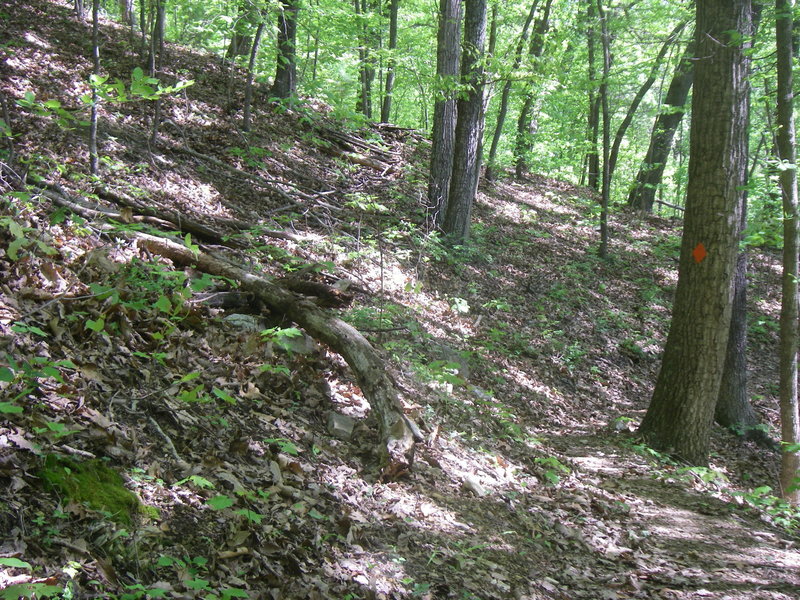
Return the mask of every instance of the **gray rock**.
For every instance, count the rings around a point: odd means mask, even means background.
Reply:
[[[327,427],[330,435],[339,439],[346,440],[350,440],[355,424],[355,419],[339,413],[331,412],[328,415]]]

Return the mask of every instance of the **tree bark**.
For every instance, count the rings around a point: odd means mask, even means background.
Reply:
[[[497,120],[493,135],[487,162],[486,172],[485,174],[487,181],[493,181],[495,178],[495,163],[497,151],[508,109],[508,103],[513,81],[511,77],[517,70],[522,62],[523,52],[529,36],[529,29],[535,15],[536,10],[538,6],[538,0],[534,0],[531,6],[515,49],[513,64],[510,69],[509,76],[504,83],[503,86]]]
[[[453,163],[452,159],[453,153],[457,112],[456,93],[456,86],[460,63],[459,49],[460,45],[461,0],[440,0],[438,31],[437,36],[437,97],[434,108],[430,173],[428,187],[428,207],[431,212],[433,226],[440,226],[443,220],[449,193]]]
[[[280,99],[287,99],[296,95],[296,41],[297,21],[299,10],[299,0],[282,0],[278,21],[277,56],[276,72],[270,95]]]
[[[466,0],[464,34],[464,41],[461,62],[461,78],[466,90],[461,94],[457,103],[457,118],[454,144],[452,177],[442,230],[455,243],[462,243],[468,240],[471,211],[477,189],[481,158],[480,154],[483,111],[483,92],[484,88],[482,60],[486,35],[487,5],[486,0]]]
[[[800,502],[800,491],[797,478],[800,473],[800,455],[797,451],[800,443],[800,416],[798,412],[798,348],[800,344],[800,324],[798,320],[798,278],[800,271],[798,256],[800,249],[800,216],[798,209],[797,170],[795,128],[793,109],[793,74],[792,3],[788,0],[776,0],[777,84],[777,146],[781,163],[779,176],[784,217],[782,300],[780,320],[780,382],[779,387],[782,439],[786,446],[782,458],[780,480],[782,495],[794,504]]]
[[[652,213],[657,189],[660,184],[675,134],[682,119],[694,76],[693,58],[695,53],[695,44],[693,39],[687,46],[671,80],[664,102],[664,108],[656,119],[653,127],[647,152],[628,197],[628,205],[632,208]]]
[[[395,79],[396,63],[394,55],[397,47],[398,25],[398,16],[399,0],[390,0],[389,31],[389,55],[386,74],[385,91],[381,108],[381,122],[388,123],[391,117],[391,113],[393,93]]]
[[[750,0],[702,0],[698,2],[695,37],[699,58],[696,63],[697,78],[692,113],[688,191],[677,287],[672,320],[661,367],[651,403],[639,430],[654,448],[669,452],[693,464],[706,464],[710,431],[719,394],[729,336],[734,287],[733,283],[739,243],[747,172],[747,135],[749,100],[749,50],[752,30]]]

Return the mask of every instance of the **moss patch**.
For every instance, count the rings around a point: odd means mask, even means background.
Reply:
[[[75,502],[88,505],[91,509],[107,513],[112,521],[127,526],[132,523],[132,515],[144,512],[144,508],[134,493],[124,487],[124,481],[120,474],[107,466],[100,460],[77,462],[53,455],[48,455],[39,474],[50,488],[58,491],[67,498]]]

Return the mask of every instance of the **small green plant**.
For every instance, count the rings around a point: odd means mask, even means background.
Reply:
[[[534,459],[535,463],[545,467],[543,474],[544,477],[550,485],[557,485],[561,480],[561,476],[570,474],[570,469],[554,457],[538,457]]]
[[[270,444],[276,444],[281,452],[295,456],[299,454],[297,446],[290,440],[286,438],[265,438],[263,442]]]
[[[294,327],[285,328],[273,327],[261,331],[260,334],[264,342],[274,344],[288,353],[292,353],[292,339],[302,337],[303,333],[298,329]]]
[[[69,360],[54,361],[45,357],[35,357],[29,361],[18,361],[8,353],[6,359],[6,365],[0,366],[0,389],[9,400],[0,401],[0,414],[13,414],[23,412],[24,407],[19,404],[20,400],[38,391],[43,381],[53,379],[60,383],[65,383],[61,372],[65,369],[75,369],[75,365]],[[23,329],[28,331],[30,326],[14,325],[11,330]]]

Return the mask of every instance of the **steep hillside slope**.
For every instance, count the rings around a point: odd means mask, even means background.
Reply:
[[[788,599],[800,596],[800,552],[784,528],[795,516],[778,505],[765,512],[752,488],[774,484],[778,457],[717,431],[713,469],[689,469],[649,450],[630,434],[647,403],[667,330],[680,224],[665,218],[615,217],[610,261],[595,257],[597,206],[591,191],[542,177],[483,189],[475,213],[474,241],[464,248],[446,248],[428,225],[424,189],[428,145],[421,134],[384,125],[352,129],[312,101],[281,107],[257,98],[252,132],[241,132],[242,74],[213,58],[170,45],[165,84],[191,78],[195,84],[163,99],[158,134],[151,140],[154,103],[144,100],[100,105],[100,175],[90,176],[83,96],[90,71],[88,25],[75,20],[66,2],[0,0],[1,116],[9,127],[0,161],[0,586],[0,597],[127,598],[647,598]],[[385,365],[409,419],[420,428],[414,464],[408,473],[382,473],[378,419],[344,358],[235,282],[159,256],[142,234],[167,238],[188,253],[203,253],[293,290],[298,305],[313,301],[366,336]],[[776,426],[775,321],[779,272],[774,255],[753,255],[751,340],[752,394],[767,425]],[[140,61],[128,31],[103,23],[102,60],[109,76],[129,83]]]

